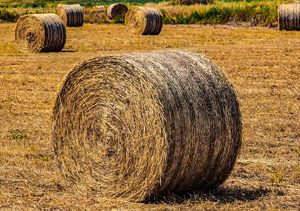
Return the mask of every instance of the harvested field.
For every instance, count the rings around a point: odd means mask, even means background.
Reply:
[[[111,25],[96,25],[86,24],[81,28],[67,28],[67,42],[62,52],[37,54],[19,52],[14,41],[15,24],[2,23],[0,27],[0,183],[0,209],[24,208],[61,208],[143,210],[147,209],[170,210],[181,209],[220,210],[264,209],[268,210],[281,209],[298,210],[300,203],[300,81],[299,47],[300,41],[299,32],[289,32],[263,28],[202,27],[196,26],[173,26],[165,25],[159,36],[146,36],[127,34],[125,26]],[[50,138],[51,120],[51,111],[60,82],[76,63],[95,56],[131,52],[141,52],[174,48],[181,48],[204,54],[225,72],[227,77],[237,91],[237,96],[240,102],[243,125],[243,145],[235,167],[228,180],[217,190],[206,193],[198,193],[172,197],[148,204],[127,202],[105,198],[98,198],[92,195],[82,196],[75,194],[72,186],[62,178],[58,170]]]

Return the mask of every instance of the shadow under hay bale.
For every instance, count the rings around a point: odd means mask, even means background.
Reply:
[[[57,14],[62,20],[65,26],[74,27],[79,27],[83,25],[84,19],[84,15],[82,7],[78,4],[74,5],[67,5],[59,4],[57,7]]]
[[[136,34],[147,35],[158,35],[161,31],[163,23],[162,15],[160,11],[156,9],[151,8],[137,7],[132,7],[127,13],[125,17],[125,23],[130,31]]]
[[[219,188],[211,190],[204,192],[195,191],[187,193],[177,194],[170,194],[169,196],[161,197],[155,200],[148,201],[147,204],[159,204],[163,203],[170,204],[182,204],[187,202],[185,201],[189,201],[189,203],[194,204],[199,203],[199,201],[207,201],[216,202],[220,204],[235,203],[233,202],[240,201],[245,202],[258,200],[261,197],[270,195],[271,191],[270,189],[261,187],[257,188],[252,188],[230,187],[219,187]],[[285,194],[281,191],[276,191],[278,196]]]
[[[218,68],[205,57],[201,55],[186,51],[161,51],[159,52],[128,54],[117,56],[98,57],[85,61],[74,68],[65,79],[59,92],[53,110],[52,138],[56,155],[65,176],[75,183],[81,192],[90,190],[106,197],[118,197],[133,201],[142,201],[154,198],[158,195],[165,195],[195,190],[205,190],[213,188],[224,182],[232,170],[241,145],[241,123],[239,105],[233,88]]]
[[[31,15],[27,15],[20,17],[16,24],[15,35],[15,39],[18,46],[21,51],[46,52],[57,51],[61,51],[65,45],[66,39],[66,30],[60,18],[55,14],[35,14]]]
[[[283,5],[279,5],[278,14],[279,26],[279,30],[295,31],[299,31],[300,29],[300,4],[281,4]]]
[[[126,14],[128,10],[127,6],[122,4],[116,3],[115,4],[111,4],[108,8],[107,11],[107,15],[110,20],[111,20],[119,16],[125,16],[125,14]]]

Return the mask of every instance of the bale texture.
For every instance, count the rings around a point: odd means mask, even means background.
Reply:
[[[219,185],[227,178],[234,164],[241,145],[241,124],[239,107],[234,90],[220,71],[204,56],[185,51],[164,51],[150,53],[130,54],[119,56],[100,57],[88,60],[76,66],[67,76],[57,97],[53,112],[52,138],[54,145],[54,150],[64,174],[76,184],[80,191],[87,190],[92,190],[101,196],[110,197],[119,197],[132,201],[143,201],[161,195],[165,195],[171,192],[176,193],[194,190],[205,190]]]
[[[107,11],[107,15],[110,20],[111,20],[119,16],[121,16],[126,14],[128,10],[127,6],[122,4],[116,3],[115,4],[111,4],[108,8]]]
[[[135,7],[134,7],[128,11],[125,17],[125,23],[130,31],[137,34],[148,35],[158,35],[161,31],[163,22],[162,15],[159,10],[151,8]]]
[[[35,14],[31,15],[27,15],[23,16],[18,19],[15,31],[15,39],[18,46],[20,50],[25,51],[42,52],[61,51],[65,45],[66,39],[66,30],[60,18],[55,14]]]
[[[281,4],[283,5],[279,5],[278,19],[279,21],[279,28],[280,30],[295,31],[299,31],[300,29],[300,4]]]
[[[67,5],[59,4],[57,7],[57,14],[62,20],[65,26],[74,27],[79,27],[83,25],[84,19],[84,15],[82,7],[78,4],[74,5]]]

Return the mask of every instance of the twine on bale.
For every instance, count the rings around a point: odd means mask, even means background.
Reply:
[[[107,15],[110,20],[111,20],[119,16],[125,15],[126,14],[128,10],[127,6],[123,4],[115,3],[116,4],[112,4],[108,7],[107,11]]]
[[[53,111],[52,139],[54,144],[54,150],[62,171],[66,177],[75,183],[80,191],[91,190],[100,196],[111,197],[118,197],[131,201],[143,201],[157,196],[194,190],[206,190],[217,186],[226,180],[233,167],[241,145],[241,124],[239,106],[234,90],[222,73],[204,56],[185,51],[162,51],[160,52],[128,54],[120,56],[110,56],[93,58],[78,65],[67,75],[57,96]]]
[[[163,22],[162,15],[159,10],[151,8],[137,7],[132,7],[127,13],[125,17],[125,25],[126,23],[128,29],[134,33],[138,34],[147,35],[158,35],[161,31]]]
[[[279,30],[294,31],[299,31],[300,29],[300,4],[281,4],[283,5],[279,5],[278,14],[279,26]]]
[[[78,4],[72,5],[68,5],[58,4],[57,9],[57,14],[62,20],[65,26],[74,27],[79,27],[83,25],[84,19],[84,15],[82,7]]]
[[[60,18],[55,14],[35,14],[31,15],[25,15],[19,18],[16,25],[15,34],[15,39],[18,46],[21,51],[46,52],[57,51],[61,51],[65,45],[66,39],[66,30]]]

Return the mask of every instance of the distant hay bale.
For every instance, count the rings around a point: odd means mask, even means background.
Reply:
[[[283,5],[279,5],[278,19],[279,21],[279,28],[280,30],[295,31],[299,31],[300,29],[300,4],[281,4]]]
[[[106,8],[102,5],[98,6],[95,6],[95,8],[100,10],[104,10]]]
[[[57,96],[53,111],[52,139],[54,143],[54,150],[62,170],[67,178],[74,182],[80,191],[94,190],[99,196],[112,197],[118,197],[132,201],[141,201],[161,195],[194,190],[206,190],[219,185],[227,178],[233,167],[241,145],[241,125],[239,105],[233,88],[216,66],[203,56],[186,51],[162,51],[160,52],[128,54],[117,56],[110,56],[93,58],[78,65],[68,74]]]
[[[25,51],[42,52],[61,51],[65,45],[66,39],[66,30],[60,18],[55,14],[35,14],[31,15],[25,15],[19,18],[16,25],[15,34],[15,39],[18,46],[20,50]]]
[[[208,0],[181,0],[178,2],[182,5],[190,5],[201,4],[205,4],[205,5],[209,3]]]
[[[127,6],[123,4],[115,3],[116,4],[112,4],[108,7],[107,11],[107,15],[110,20],[111,20],[119,16],[124,15],[126,14],[128,10]]]
[[[163,21],[161,12],[159,10],[151,8],[138,7],[134,7],[128,11],[125,17],[125,23],[130,31],[137,34],[148,35],[157,35],[161,32]]]
[[[57,7],[57,14],[62,20],[65,26],[74,27],[79,27],[83,25],[84,19],[84,15],[82,7],[78,4],[74,5],[67,5],[59,4]]]

